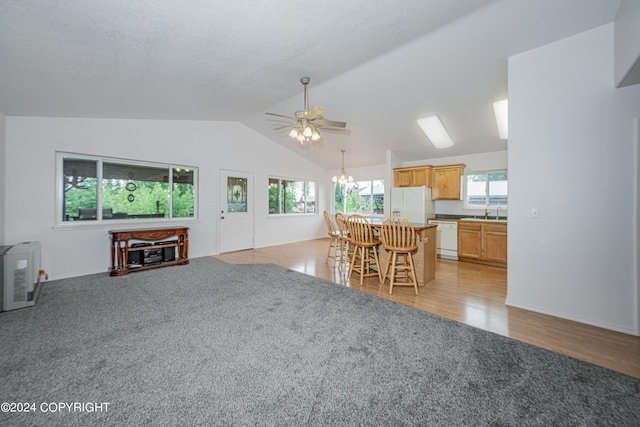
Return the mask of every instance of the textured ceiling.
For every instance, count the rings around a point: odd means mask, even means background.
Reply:
[[[340,167],[340,149],[346,149],[346,167],[384,164],[386,150],[394,150],[404,161],[506,149],[506,142],[498,139],[490,102],[507,96],[507,56],[613,21],[620,1],[612,0],[329,0],[310,3],[293,0],[268,1],[156,0],[68,0],[62,1],[0,0],[0,109],[5,115],[165,119],[224,120],[239,121],[330,170]],[[267,111],[289,115],[303,106],[301,76],[310,76],[309,103],[323,107],[325,119],[347,121],[347,133],[325,131],[318,149],[300,151],[284,131],[272,130],[283,122],[264,115]],[[438,113],[456,143],[451,149],[435,150],[416,126],[416,118]]]

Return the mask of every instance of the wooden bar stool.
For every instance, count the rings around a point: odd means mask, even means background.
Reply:
[[[350,258],[350,254],[352,253],[351,248],[348,229],[347,224],[347,216],[340,212],[336,212],[335,216],[338,232],[338,237],[340,249],[340,265],[343,269],[343,272],[347,273],[346,272],[347,263]]]
[[[418,286],[415,268],[412,254],[417,251],[416,234],[414,229],[410,221],[403,217],[397,216],[393,216],[385,219],[380,229],[380,237],[384,248],[389,254],[385,267],[382,283],[388,277],[390,280],[389,293],[392,294],[393,286],[413,286],[417,296],[418,294]],[[404,281],[398,281],[398,277],[403,277]],[[390,277],[388,274],[391,268]]]
[[[329,258],[334,259],[334,267],[340,263],[340,246],[339,233],[334,225],[330,216],[328,212],[324,210],[324,217],[326,222],[328,235],[331,239],[327,252],[325,263],[328,263]]]
[[[366,218],[357,214],[348,217],[347,221],[350,240],[349,241],[353,248],[353,254],[351,258],[351,262],[349,274],[349,279],[354,271],[360,272],[360,284],[362,287],[364,277],[378,276],[381,283],[383,283],[377,248],[380,244],[380,239],[374,236],[372,228]],[[373,272],[372,267],[376,269]]]

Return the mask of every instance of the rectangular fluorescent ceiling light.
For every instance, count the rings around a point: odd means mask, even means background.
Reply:
[[[494,102],[493,105],[495,115],[498,129],[499,137],[502,139],[508,139],[508,98],[503,100]]]
[[[441,149],[451,147],[453,142],[437,115],[425,118],[419,119],[416,121],[420,127],[430,140],[435,147]]]

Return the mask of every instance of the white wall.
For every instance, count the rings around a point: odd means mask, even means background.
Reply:
[[[0,171],[0,246],[7,244],[5,240],[5,234],[3,225],[5,222],[5,194],[6,172],[6,168],[2,167]],[[0,165],[5,165],[6,139],[5,135],[6,121],[6,117],[0,111]]]
[[[635,247],[632,253],[632,257],[636,260],[636,266],[634,282],[637,284],[636,289],[636,302],[635,321],[637,334],[640,334],[640,171],[638,166],[640,166],[640,115],[635,121],[635,176],[635,188],[633,192],[636,196],[635,210],[634,214],[636,219],[634,237],[635,235]]]
[[[416,161],[404,162],[403,166],[412,166],[428,164],[433,165],[457,164],[461,163],[466,165],[465,173],[490,170],[502,170],[507,169],[507,151],[497,151],[484,153],[428,159]],[[463,200],[443,200],[434,202],[435,214],[462,215],[476,216],[484,214],[485,209],[465,209]],[[507,210],[501,208],[500,216],[508,216]],[[491,210],[491,214],[495,213]]]
[[[507,304],[628,333],[638,334],[637,230],[637,140],[634,135],[635,119],[640,116],[640,85],[614,89],[613,23],[509,58],[509,143],[508,147],[509,181],[508,283]],[[540,219],[533,219],[529,213],[532,208],[540,208]],[[583,180],[590,182],[588,186],[576,185]]]
[[[321,237],[326,233],[322,215],[304,215],[292,217],[268,217],[268,175],[316,180],[320,182],[319,195],[326,191],[326,171],[238,123],[232,122],[128,120],[61,118],[6,117],[6,157],[3,162],[7,181],[5,187],[6,213],[4,229],[6,242],[37,240],[42,242],[42,265],[52,279],[107,271],[110,264],[108,229],[144,226],[161,226],[169,223],[106,224],[88,228],[72,230],[55,229],[55,151],[61,151],[166,163],[175,163],[199,167],[199,220],[186,220],[170,224],[190,226],[190,258],[218,254],[219,169],[253,172],[256,192],[255,203],[255,248]],[[319,200],[318,208],[321,213],[327,201]]]

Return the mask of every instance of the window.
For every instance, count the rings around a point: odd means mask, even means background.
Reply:
[[[269,178],[269,214],[316,214],[317,187],[316,182],[312,181],[298,180],[275,178]]]
[[[342,185],[340,184],[335,184],[334,189],[334,211],[347,214],[376,215],[384,215],[384,180],[371,180],[369,181],[358,181]]]
[[[501,207],[506,209],[508,196],[508,175],[506,170],[498,171],[486,171],[469,173],[465,175],[465,208],[476,209],[484,209]]]
[[[59,212],[58,223],[65,223],[75,221],[99,221],[153,219],[195,218],[197,168],[191,167],[156,164],[73,154],[57,153],[57,179],[59,191],[57,212]]]

